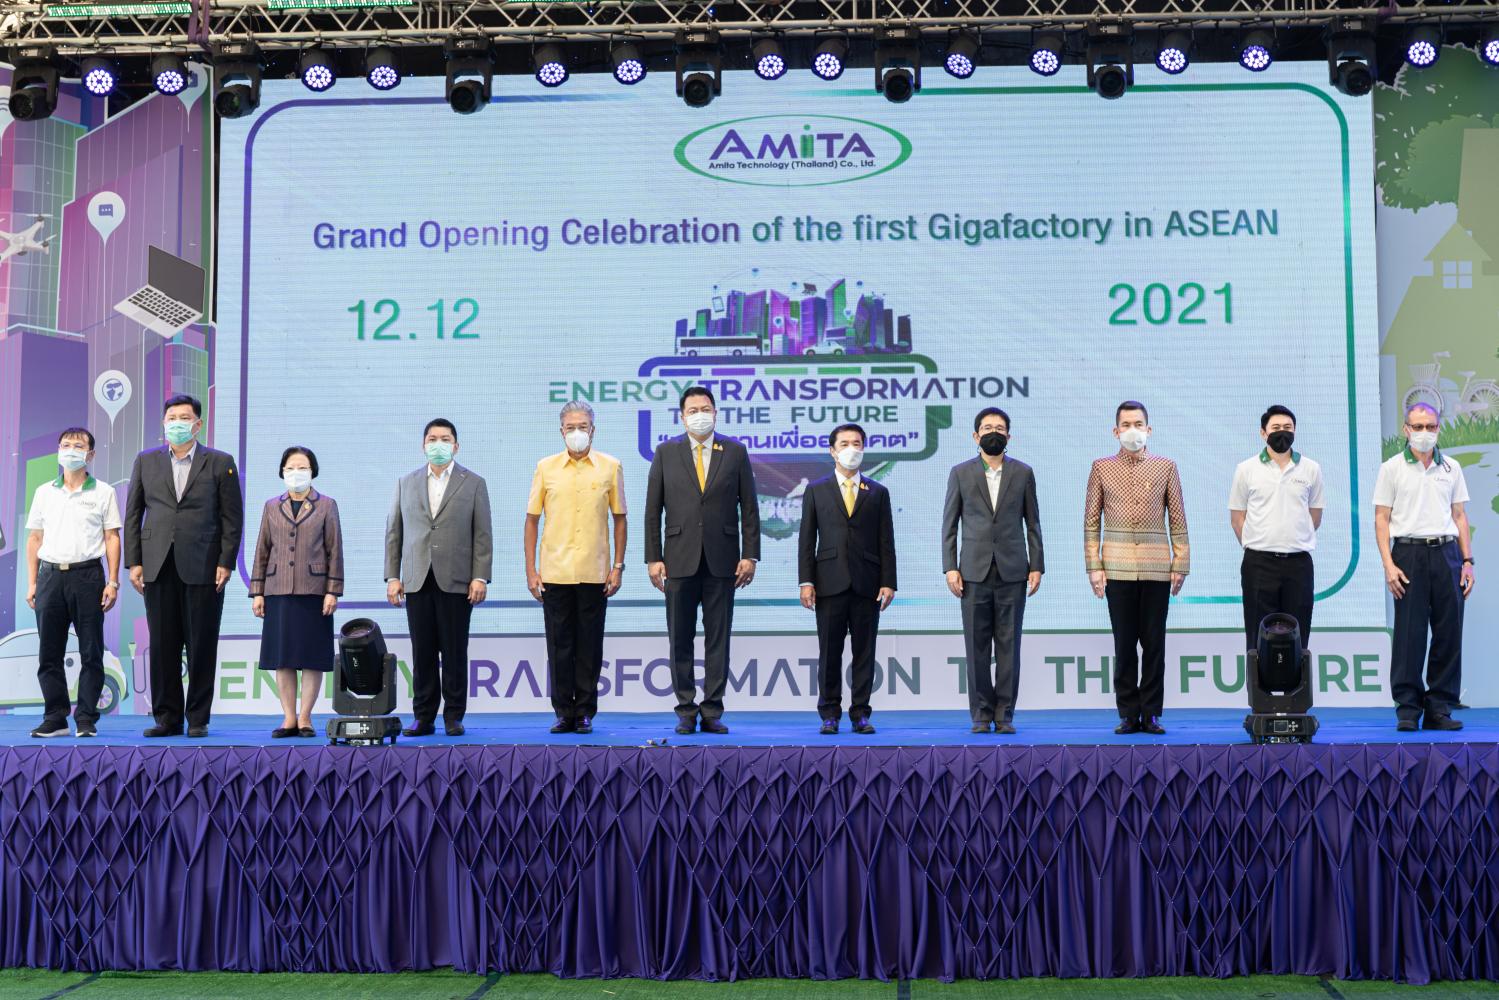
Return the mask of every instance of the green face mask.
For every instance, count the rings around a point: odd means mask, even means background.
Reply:
[[[193,439],[192,421],[167,421],[164,428],[167,441],[173,445],[183,445]]]
[[[453,444],[443,441],[434,441],[425,444],[425,455],[431,464],[437,466],[444,466],[451,462],[453,455]]]

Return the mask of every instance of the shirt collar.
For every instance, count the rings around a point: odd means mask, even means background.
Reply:
[[[1409,464],[1418,464],[1419,460],[1408,443],[1403,450],[1405,461]],[[1444,460],[1439,446],[1433,450],[1432,457],[1432,464],[1437,465],[1443,464]]]
[[[455,463],[449,462],[443,469],[442,473],[433,473],[431,463],[427,463],[427,474],[429,479],[445,480],[450,477]]]
[[[835,466],[835,479],[842,488],[843,482],[851,482],[857,485],[861,478],[860,470],[855,470],[850,474],[846,474],[841,466]]]
[[[86,476],[85,480],[80,491],[86,491],[93,490],[96,486],[96,481],[91,474]],[[66,489],[63,475],[60,473],[52,483],[53,486],[60,489]]]
[[[715,440],[716,432],[709,435],[701,444],[705,451],[712,451]],[[699,445],[698,441],[688,434],[686,439],[691,449],[696,449]]]
[[[197,446],[195,439],[193,445],[185,455],[179,459],[175,453],[168,446],[168,454],[170,459],[175,463],[191,463],[195,457]]]
[[[595,464],[591,447],[581,458],[574,458],[572,454],[566,450],[561,453],[561,457],[565,465],[575,463],[581,464],[585,462],[591,465]]]
[[[1272,461],[1268,448],[1266,447],[1261,450],[1259,457],[1260,461],[1267,464]],[[1291,457],[1291,461],[1293,465],[1298,464],[1301,459],[1300,454],[1293,449],[1290,453]]]
[[[1139,463],[1144,461],[1147,456],[1147,449],[1143,448],[1136,452],[1132,452],[1125,448],[1121,445],[1117,457],[1122,460],[1131,463]]]

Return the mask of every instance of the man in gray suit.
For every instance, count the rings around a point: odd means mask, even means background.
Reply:
[[[166,400],[162,425],[169,446],[140,452],[132,469],[124,521],[125,560],[133,588],[144,595],[150,637],[149,670],[151,705],[155,723],[143,733],[149,738],[181,735],[185,716],[189,737],[206,737],[212,702],[224,589],[237,564],[244,519],[240,480],[232,456],[199,443],[202,403],[185,394]],[[181,678],[185,652],[188,682],[185,701]]]
[[[455,427],[449,420],[438,418],[427,423],[422,443],[428,464],[402,477],[387,521],[385,567],[389,604],[399,607],[405,601],[413,654],[413,725],[403,731],[406,736],[432,735],[441,699],[447,736],[462,736],[468,683],[468,641],[472,607],[484,601],[492,569],[492,534],[490,504],[485,480],[453,461],[459,447]]]
[[[1026,598],[1037,593],[1045,567],[1034,477],[1030,466],[1004,455],[1009,441],[1010,418],[1001,409],[989,407],[975,417],[973,438],[981,455],[956,466],[950,471],[943,513],[943,566],[950,591],[962,601],[972,732],[1014,733],[1013,714],[1019,683],[1020,644]],[[995,672],[990,676],[991,654]]]
[[[694,733],[700,713],[703,733],[727,734],[728,728],[721,720],[726,684],[734,590],[752,582],[760,552],[758,500],[748,452],[737,440],[715,436],[716,403],[708,389],[694,386],[684,393],[679,404],[687,434],[658,445],[650,466],[646,505],[646,559],[652,584],[664,592],[679,734]],[[700,705],[696,699],[694,648],[699,604],[702,608],[705,649],[705,684]]]

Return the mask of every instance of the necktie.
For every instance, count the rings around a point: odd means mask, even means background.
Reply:
[[[845,505],[847,514],[851,517],[855,506],[855,485],[852,479],[844,479]]]
[[[695,464],[698,484],[701,492],[705,492],[705,474],[702,454],[704,445],[698,443],[695,447]]]

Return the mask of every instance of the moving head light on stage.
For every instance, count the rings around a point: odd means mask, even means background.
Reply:
[[[383,744],[387,736],[394,745],[400,730],[400,720],[393,715],[396,697],[395,681],[396,657],[387,651],[380,629],[373,620],[361,618],[348,621],[340,631],[338,660],[333,701],[336,717],[329,722],[327,732],[331,745],[371,746]]]
[[[1246,684],[1251,710],[1243,724],[1253,743],[1309,743],[1318,728],[1317,719],[1308,713],[1312,705],[1311,670],[1311,653],[1303,648],[1297,619],[1289,614],[1275,613],[1265,617],[1259,626],[1256,648],[1248,650],[1246,661]]]

